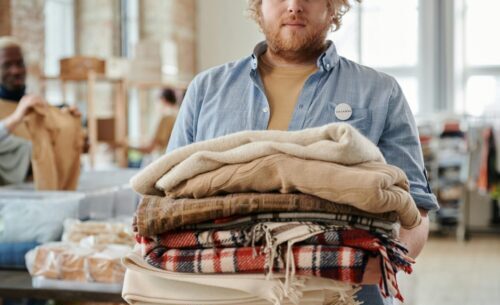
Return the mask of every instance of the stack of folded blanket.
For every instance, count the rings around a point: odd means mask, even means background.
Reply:
[[[212,287],[240,293],[236,299],[224,299],[226,304],[260,303],[265,304],[303,304],[308,302],[324,304],[355,304],[353,285],[361,283],[369,257],[379,256],[382,275],[380,286],[383,295],[401,298],[395,275],[400,270],[411,272],[412,259],[406,256],[406,250],[397,240],[398,227],[413,228],[421,222],[420,214],[409,192],[409,183],[403,171],[386,163],[378,148],[348,124],[333,124],[295,132],[269,131],[246,131],[207,141],[192,144],[169,153],[146,168],[131,180],[132,187],[144,196],[137,211],[135,225],[139,247],[123,261],[127,267],[123,295],[129,303],[144,302],[171,304],[186,304],[197,300],[211,305],[209,298],[203,299],[203,285]],[[165,290],[159,286],[162,280],[167,285],[193,285],[189,300],[181,298],[182,289]],[[137,290],[140,281],[151,282],[158,278],[153,288]],[[198,300],[194,291],[199,291]]]

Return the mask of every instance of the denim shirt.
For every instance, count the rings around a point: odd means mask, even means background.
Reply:
[[[434,210],[438,208],[436,197],[431,192],[426,177],[416,124],[408,104],[399,85],[393,77],[355,63],[338,55],[334,44],[328,40],[328,48],[317,60],[318,70],[307,79],[297,101],[293,115],[288,127],[290,131],[319,126],[340,121],[335,115],[335,107],[344,102],[352,107],[352,116],[345,122],[352,125],[378,146],[388,163],[403,169],[409,178],[412,197],[420,208],[427,210]],[[258,58],[265,52],[267,45],[262,41],[256,47],[253,55],[241,60],[210,69],[197,75],[190,85],[180,110],[168,145],[167,152],[192,143],[210,139],[245,130],[267,130],[270,114],[270,109],[258,71]]]
[[[422,153],[415,121],[408,104],[399,85],[393,77],[355,63],[338,55],[334,44],[328,40],[328,48],[317,60],[318,70],[307,79],[296,103],[293,115],[288,127],[290,131],[320,126],[340,121],[335,115],[336,106],[343,103],[349,104],[352,109],[352,116],[345,122],[352,125],[379,147],[387,162],[404,170],[410,180],[410,192],[419,208],[430,210],[438,209],[437,201],[429,187],[424,167]],[[190,85],[180,110],[168,145],[167,152],[192,143],[210,139],[245,130],[266,130],[270,117],[270,111],[263,84],[258,72],[259,56],[265,53],[267,46],[264,41],[256,46],[253,54],[247,58],[210,69],[197,75]],[[392,304],[392,299],[383,300],[376,286],[364,286],[357,298],[364,301],[366,305]]]

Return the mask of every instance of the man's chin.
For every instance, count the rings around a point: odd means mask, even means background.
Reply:
[[[275,31],[271,30],[264,30],[268,44],[278,53],[285,52],[310,52],[316,49],[322,48],[323,40],[322,42],[319,38],[327,35],[322,35],[324,32],[310,32],[305,28],[281,28]]]
[[[280,43],[275,44],[279,50],[286,52],[293,52],[300,51],[307,48],[307,42],[303,41],[299,41],[296,39],[284,39],[279,42]]]

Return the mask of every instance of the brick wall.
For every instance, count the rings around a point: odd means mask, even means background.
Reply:
[[[140,35],[141,39],[149,39],[157,41],[170,40],[174,41],[177,45],[179,72],[182,77],[190,79],[196,72],[196,0],[140,0],[141,13],[140,20]]]
[[[112,56],[118,56],[120,52],[119,46],[120,42],[119,21],[119,0],[75,0],[76,22],[76,52],[81,55],[94,56],[104,58]]]
[[[21,43],[24,49],[25,55],[25,59],[30,63],[38,63],[43,64],[44,56],[44,27],[45,23],[44,8],[44,0],[0,0],[0,35],[8,35],[16,37]]]
[[[4,36],[12,34],[11,33],[11,16],[10,18],[11,10],[11,6],[10,4],[11,0],[0,0],[0,36]]]

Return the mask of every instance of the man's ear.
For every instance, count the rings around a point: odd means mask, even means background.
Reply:
[[[257,16],[257,20],[256,20],[259,27],[260,32],[264,32],[263,28],[263,24],[262,13],[261,9],[259,7],[259,11]]]

